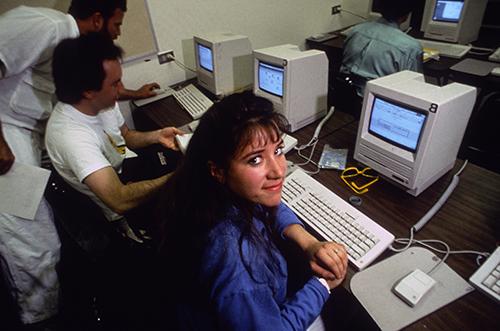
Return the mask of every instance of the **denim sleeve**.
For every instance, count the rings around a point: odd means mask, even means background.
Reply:
[[[280,305],[275,301],[270,288],[266,285],[254,286],[247,290],[236,292],[216,298],[215,303],[216,309],[218,316],[218,326],[224,330],[272,330],[276,331],[285,330],[306,330],[319,315],[324,304],[328,298],[328,292],[322,284],[315,278],[311,278],[302,289],[295,293],[296,294],[282,305]]]
[[[287,296],[287,272],[286,263],[282,256],[278,256],[279,272],[271,273],[266,264],[254,260],[250,267],[252,271],[242,262],[252,255],[252,247],[245,242],[240,246],[238,230],[226,228],[222,231],[213,231],[206,252],[202,260],[203,264],[200,274],[202,281],[209,290],[209,305],[215,309],[215,320],[218,329],[227,330],[305,330],[319,315],[323,306],[329,295],[328,291],[319,281],[316,277],[312,277],[301,289]],[[294,214],[287,208],[283,208],[282,212]],[[285,223],[291,224],[296,222]]]
[[[283,234],[284,231],[289,225],[296,224],[303,226],[303,224],[291,209],[283,203],[280,203],[277,210],[275,227],[274,230],[277,233],[284,239]]]

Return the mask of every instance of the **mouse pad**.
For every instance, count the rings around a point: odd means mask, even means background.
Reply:
[[[444,262],[430,275],[436,282],[433,288],[412,308],[405,303],[394,294],[391,289],[396,282],[417,268],[425,272],[430,271],[440,259],[430,251],[421,247],[412,247],[407,250],[390,257],[354,275],[350,283],[351,291],[356,297],[382,330],[398,330],[410,324],[468,293],[474,290],[471,286]]]
[[[456,64],[449,69],[456,71],[474,75],[479,76],[485,76],[489,75],[493,68],[497,67],[499,63],[496,63],[468,58]]]

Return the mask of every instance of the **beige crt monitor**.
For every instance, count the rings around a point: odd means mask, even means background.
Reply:
[[[476,88],[458,83],[452,83],[445,86],[438,86],[426,83],[422,74],[410,71],[404,71],[369,81],[368,80],[365,90],[362,112],[358,129],[354,158],[370,167],[411,194],[417,196],[435,181],[451,169],[454,165],[463,136],[476,99]]]
[[[194,43],[196,67],[198,83],[216,96],[223,96],[243,88],[251,86],[253,79],[253,56],[251,44],[248,37],[227,32],[215,32],[197,35],[193,37]]]
[[[327,111],[328,71],[328,60],[324,51],[314,50],[301,51],[297,45],[286,44],[278,46],[254,50],[254,93],[270,100],[277,111],[281,112],[289,121],[291,133],[324,116]]]
[[[466,44],[477,39],[488,0],[426,0],[424,12],[422,20],[421,29],[424,33],[424,37],[430,39],[440,40],[453,43]]]

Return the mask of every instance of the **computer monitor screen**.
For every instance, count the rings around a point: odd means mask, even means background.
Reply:
[[[213,72],[213,54],[211,48],[210,48],[198,43],[197,45],[198,49],[199,63],[200,67],[210,72]]]
[[[283,97],[284,68],[262,62],[259,62],[258,67],[258,85],[259,89],[277,96]]]
[[[386,141],[394,144],[408,151],[415,152],[423,130],[427,115],[426,113],[417,110],[411,107],[390,101],[379,97],[375,97],[373,102],[370,121],[368,129],[370,133]]]
[[[459,22],[460,17],[464,6],[464,0],[437,0],[434,10],[432,18],[435,21],[448,22],[455,23]]]

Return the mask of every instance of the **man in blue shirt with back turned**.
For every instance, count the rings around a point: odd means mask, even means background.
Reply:
[[[356,89],[357,94],[362,98],[366,81],[404,70],[409,70],[419,72],[423,72],[423,51],[419,42],[399,29],[399,25],[405,21],[415,6],[415,0],[380,0],[380,4],[382,17],[375,21],[365,22],[354,27],[348,34],[345,41],[342,64],[340,72],[345,75],[349,75]]]

